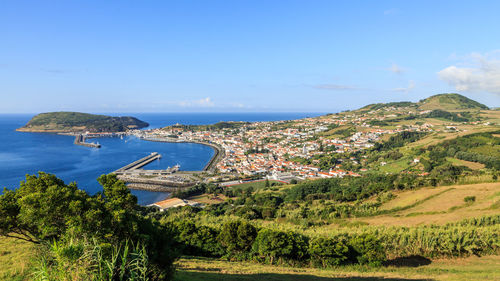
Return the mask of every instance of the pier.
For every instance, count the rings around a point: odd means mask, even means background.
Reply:
[[[102,146],[98,143],[89,143],[85,142],[86,137],[84,135],[80,134],[79,134],[75,136],[74,144],[88,147],[95,148],[99,148]]]
[[[177,165],[163,170],[149,170],[141,169],[141,167],[161,158],[160,154],[156,152],[151,153],[151,154],[133,162],[113,172],[112,173],[117,175],[118,179],[124,181],[130,189],[139,189],[152,191],[171,192],[194,185],[196,179],[193,178],[188,174],[181,173],[177,174],[181,166]]]
[[[154,161],[161,158],[160,154],[156,152],[154,152],[149,155],[131,163],[113,172],[113,173],[117,174],[121,174],[138,169]]]

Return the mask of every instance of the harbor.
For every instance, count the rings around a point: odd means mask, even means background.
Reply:
[[[136,189],[152,191],[158,191],[162,192],[166,191],[170,192],[196,184],[197,180],[188,172],[177,173],[180,169],[180,165],[176,165],[162,170],[151,170],[141,169],[141,168],[154,161],[161,159],[161,154],[154,152],[127,165],[114,171],[112,173],[117,175],[119,179],[124,181],[130,189]]]

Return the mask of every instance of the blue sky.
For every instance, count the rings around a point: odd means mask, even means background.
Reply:
[[[14,1],[0,0],[0,113],[25,112],[32,113],[60,110],[95,112],[240,112],[258,111],[334,112],[343,109],[354,109],[369,103],[408,100],[415,101],[441,92],[457,92],[493,107],[500,106],[500,1],[247,1],[242,0],[228,1],[189,0],[167,1]]]

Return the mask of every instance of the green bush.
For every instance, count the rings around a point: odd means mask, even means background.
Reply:
[[[147,267],[149,280],[161,280],[169,277],[173,272],[173,262],[179,252],[173,246],[173,239],[169,232],[156,221],[141,215],[136,197],[131,194],[125,183],[117,179],[115,175],[102,175],[98,180],[103,187],[103,192],[92,196],[88,195],[85,191],[78,189],[75,183],[67,185],[54,175],[41,172],[36,176],[27,175],[26,180],[21,183],[18,189],[11,191],[5,191],[0,197],[0,235],[29,241],[37,244],[56,243],[62,243],[71,239],[81,240],[88,239],[94,240],[99,244],[106,244],[116,248],[129,242],[135,245],[143,245],[148,257]],[[68,261],[73,261],[79,254],[79,248],[71,244],[57,252],[57,257],[64,257]],[[89,262],[88,257],[83,255],[80,262]],[[51,263],[48,263],[46,269],[50,271]]]
[[[227,250],[228,254],[235,256],[241,255],[249,252],[255,239],[257,235],[257,231],[255,227],[247,222],[239,221],[232,221],[224,224],[218,236],[218,240]]]
[[[319,266],[326,267],[335,266],[343,264],[347,262],[349,253],[349,249],[345,237],[329,238],[319,237],[310,240],[309,245],[309,253],[311,261],[314,266]]]
[[[182,249],[183,254],[196,255],[212,257],[218,257],[223,256],[226,252],[217,239],[219,233],[214,229],[207,226],[197,226],[193,221],[179,221],[166,225],[175,235],[175,239],[176,241]]]
[[[366,264],[370,265],[377,266],[381,265],[386,258],[384,249],[381,243],[374,235],[368,234],[363,234],[358,236],[354,236],[349,242],[349,246],[350,245],[354,251],[357,262],[361,264]]]
[[[273,264],[276,260],[279,264],[285,261],[303,261],[307,259],[308,238],[298,233],[277,231],[269,229],[263,229],[259,231],[257,236],[253,245],[253,252],[258,255],[259,258],[269,262]]]
[[[476,201],[476,197],[474,196],[467,196],[464,198],[464,202],[467,203],[472,203]]]

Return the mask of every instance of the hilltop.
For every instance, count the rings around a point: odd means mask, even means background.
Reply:
[[[476,109],[489,110],[489,108],[485,105],[473,100],[459,94],[453,93],[447,94],[438,94],[422,100],[418,102],[418,108],[425,110],[432,110],[436,109],[447,110]]]
[[[359,109],[361,111],[382,109],[385,108],[400,108],[404,107],[419,110],[489,110],[488,106],[485,105],[459,94],[455,93],[444,93],[442,94],[437,94],[421,100],[418,102],[403,101],[399,102],[379,103],[373,104],[368,105]]]
[[[18,129],[18,131],[31,132],[83,132],[87,131],[92,132],[122,132],[131,129],[139,129],[149,126],[149,124],[134,117],[113,117],[109,116],[75,112],[50,112],[48,113],[42,113],[35,116],[24,126]]]

